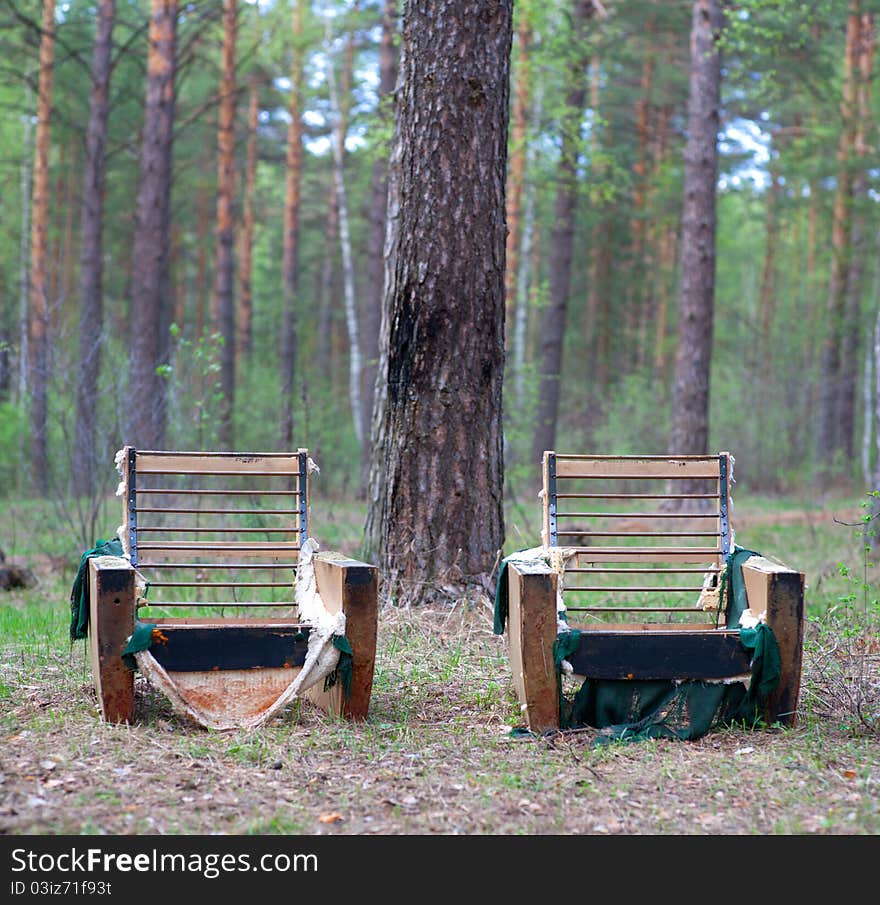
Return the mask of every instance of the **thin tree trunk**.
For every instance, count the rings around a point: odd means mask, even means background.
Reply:
[[[521,241],[521,212],[527,150],[526,146],[529,109],[529,92],[531,77],[529,54],[531,39],[531,30],[528,5],[520,9],[517,30],[517,64],[510,136],[510,144],[507,186],[507,217],[508,229],[506,245],[506,270],[505,275],[506,323],[513,324],[515,315],[518,266]]]
[[[33,124],[31,115],[26,115],[24,120],[20,185],[21,211],[21,227],[19,251],[19,395],[22,399],[27,398],[29,383],[30,257],[32,182],[34,157],[32,148],[33,136]],[[29,77],[26,78],[25,109],[30,109],[32,95]]]
[[[530,282],[534,272],[532,257],[536,227],[536,185],[534,180],[529,180],[524,187],[525,199],[520,247],[518,251],[515,317],[512,346],[515,404],[519,407],[525,403],[525,376],[530,294]],[[540,124],[542,105],[542,94],[538,85],[532,95],[531,123],[533,132],[537,134]],[[534,163],[535,155],[535,144],[528,144],[526,150],[526,162],[525,171],[527,175]]]
[[[161,449],[165,439],[167,413],[165,380],[162,371],[168,362],[170,305],[168,268],[169,264],[170,187],[174,128],[174,94],[178,0],[152,0],[147,68],[147,85],[139,183],[136,206],[137,218],[133,255],[129,393],[126,441],[133,446],[149,449]]]
[[[47,422],[49,367],[49,307],[47,274],[48,236],[50,127],[55,30],[55,0],[44,0],[39,57],[38,99],[32,196],[29,339],[29,368],[31,447],[31,470],[33,489],[37,495],[44,496],[48,493],[48,426]]]
[[[851,162],[855,141],[855,128],[857,51],[860,26],[857,0],[850,0],[845,49],[843,97],[841,107],[841,128],[838,146],[838,178],[834,201],[832,236],[832,261],[827,310],[827,322],[821,355],[821,373],[819,399],[819,421],[817,443],[817,455],[820,477],[826,480],[832,476],[834,455],[841,447],[839,406],[841,377],[843,332],[846,313],[846,290],[851,257],[851,243],[853,176]]]
[[[851,248],[846,290],[845,313],[843,329],[839,393],[837,404],[839,415],[839,445],[843,450],[845,462],[852,461],[855,456],[856,404],[857,392],[859,348],[861,343],[862,301],[865,269],[866,221],[866,205],[870,204],[868,173],[866,169],[866,159],[869,149],[868,137],[872,134],[871,121],[871,91],[874,44],[874,14],[864,13],[859,18],[859,34],[856,50],[856,128],[854,142],[854,159],[855,171],[852,187]]]
[[[587,68],[589,63],[583,34],[586,22],[597,10],[591,0],[575,0],[573,14],[574,43],[582,50],[576,52],[568,70],[566,105],[563,117],[562,147],[558,171],[553,236],[551,243],[549,301],[543,323],[536,426],[532,448],[532,463],[540,462],[544,451],[554,449],[560,402],[564,336],[570,287],[578,188],[577,181],[577,162],[580,146],[580,130],[587,91]]]
[[[693,7],[687,141],[685,150],[684,199],[682,222],[681,283],[679,303],[678,343],[673,384],[670,452],[677,454],[706,454],[708,449],[710,368],[713,334],[716,216],[716,193],[721,75],[721,53],[717,42],[723,22],[720,0],[695,0]]]
[[[874,397],[873,418],[875,426],[880,426],[880,306],[878,306],[874,329],[873,360],[874,385],[873,392]],[[880,517],[880,497],[876,496],[872,498],[869,511],[873,519],[870,529],[867,533],[867,544],[873,555],[880,544],[880,527],[877,522]],[[875,432],[875,460],[873,478],[869,486],[875,491],[880,490],[880,427],[876,427]]]
[[[203,182],[199,187],[197,199],[197,252],[195,298],[196,306],[195,339],[199,339],[204,335],[207,319],[207,249],[209,222],[209,200],[207,188]]]
[[[103,218],[106,169],[105,151],[109,108],[109,91],[113,42],[112,38],[116,0],[101,0],[98,5],[92,62],[92,81],[85,167],[81,204],[79,359],[73,477],[74,492],[78,495],[92,497],[96,489],[97,461],[96,432],[98,382],[103,344]]]
[[[386,154],[378,154],[373,166],[368,215],[370,226],[366,267],[367,287],[364,310],[362,340],[364,354],[362,403],[363,413],[363,436],[369,439],[373,414],[379,355],[379,340],[384,274],[384,252],[388,179]],[[379,116],[384,123],[393,122],[393,101],[397,75],[397,55],[394,45],[397,15],[396,0],[385,0],[382,19],[382,35],[379,54],[379,81],[378,94]],[[365,496],[369,480],[370,456],[370,443],[365,441],[361,461],[361,493]]]
[[[866,487],[870,487],[872,475],[871,458],[873,424],[873,407],[872,403],[873,371],[872,367],[874,358],[873,349],[877,341],[876,336],[873,344],[866,341],[863,360],[862,391],[864,414],[861,449],[861,462],[862,478]]]
[[[259,99],[260,75],[254,72],[249,81],[248,128],[243,193],[243,209],[239,248],[238,275],[238,296],[237,339],[236,350],[238,362],[249,356],[252,348],[252,327],[253,311],[252,278],[254,234],[254,200],[258,157],[257,134],[259,111]]]
[[[298,263],[300,190],[302,171],[302,114],[300,93],[302,88],[303,62],[302,38],[303,34],[303,0],[295,0],[292,29],[293,41],[290,81],[289,120],[287,139],[282,272],[281,378],[281,445],[287,449],[293,448],[295,382],[297,350],[296,303],[298,284]]]
[[[388,596],[400,603],[428,602],[432,596],[456,598],[473,590],[489,594],[504,538],[503,506],[502,390],[504,350],[505,195],[512,12],[512,0],[413,0],[405,8],[402,32],[401,74],[388,206],[388,268],[382,327],[382,346],[369,511],[366,526],[368,555],[378,558]]]
[[[328,52],[327,77],[334,124],[333,151],[334,175],[339,213],[340,241],[343,269],[344,302],[349,346],[349,397],[356,439],[360,450],[365,446],[360,393],[361,389],[361,350],[355,293],[350,231],[344,171],[345,157],[345,142],[347,131],[351,75],[353,66],[353,34],[350,33],[346,48],[343,84],[346,100],[344,111],[337,92],[332,55]],[[330,37],[330,21],[328,17],[328,46]]]
[[[637,158],[634,165],[633,214],[630,231],[632,236],[632,252],[631,275],[627,282],[628,295],[626,309],[626,319],[629,337],[626,346],[630,366],[643,364],[647,357],[646,346],[647,331],[644,326],[648,318],[647,303],[645,296],[645,275],[651,271],[650,262],[645,259],[648,253],[647,230],[647,203],[651,165],[652,104],[651,99],[656,63],[654,48],[656,40],[656,26],[654,17],[650,15],[645,26],[647,42],[640,80],[640,95],[636,105],[635,115],[637,146]]]
[[[236,327],[234,287],[234,231],[233,202],[235,174],[236,49],[237,15],[237,0],[224,0],[223,10],[224,35],[222,53],[222,67],[217,140],[217,166],[218,170],[216,224],[215,280],[212,304],[212,317],[214,328],[223,338],[220,355],[220,384],[221,396],[218,419],[218,438],[222,449],[233,449],[234,417]]]

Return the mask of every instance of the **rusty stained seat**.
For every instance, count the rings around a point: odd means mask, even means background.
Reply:
[[[328,711],[354,719],[367,717],[373,677],[377,626],[377,568],[337,553],[316,551],[309,534],[309,456],[304,448],[293,454],[265,453],[141,451],[127,446],[118,456],[125,516],[119,532],[127,558],[97,557],[89,561],[90,609],[89,643],[94,680],[104,720],[130,722],[134,715],[134,674],[121,657],[136,627],[151,640],[148,649],[134,654],[139,669],[184,713],[209,728],[224,729],[259,725],[296,697],[305,697]],[[310,684],[312,676],[301,676],[303,669],[321,671],[345,655],[345,639],[351,647],[349,694],[340,682]],[[309,653],[317,651],[317,631],[325,642],[319,659]],[[344,638],[330,636],[344,624]]]

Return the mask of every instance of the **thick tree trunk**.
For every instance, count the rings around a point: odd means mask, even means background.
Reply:
[[[161,449],[164,444],[167,417],[165,378],[157,370],[167,364],[169,347],[168,331],[170,314],[169,279],[170,191],[173,138],[178,0],[151,0],[145,112],[140,164],[140,178],[136,202],[137,220],[133,253],[129,391],[126,441],[131,445],[147,449]]]
[[[222,66],[217,141],[217,170],[218,174],[216,220],[215,280],[212,304],[212,317],[214,328],[223,338],[220,356],[220,397],[218,435],[220,446],[225,449],[233,449],[233,414],[234,410],[236,325],[234,287],[234,233],[233,204],[235,173],[236,53],[237,12],[237,0],[224,0]]]
[[[29,286],[30,311],[28,340],[31,444],[31,471],[33,491],[43,497],[48,493],[48,435],[49,329],[49,306],[47,273],[48,237],[50,128],[55,30],[55,0],[44,0],[39,59],[38,102],[33,173],[31,215],[31,260]]]
[[[821,352],[817,460],[820,476],[825,481],[833,475],[835,453],[842,448],[840,414],[839,410],[844,322],[846,314],[846,291],[851,254],[852,202],[853,187],[852,156],[855,143],[856,77],[860,22],[857,0],[850,0],[846,35],[843,94],[841,106],[841,127],[837,155],[839,167],[833,210],[832,243],[832,261],[827,308],[827,324]]]
[[[721,54],[717,42],[722,25],[721,0],[695,0],[693,7],[687,141],[685,150],[684,199],[682,219],[681,280],[679,303],[678,342],[673,383],[670,452],[677,454],[706,454],[708,446],[710,369],[713,334],[716,216],[716,193],[721,72]]]
[[[298,285],[298,264],[300,189],[302,170],[302,114],[300,93],[303,74],[303,53],[301,45],[303,33],[303,0],[296,0],[293,12],[293,42],[290,81],[289,122],[287,137],[285,201],[284,208],[282,272],[281,376],[281,444],[284,449],[293,448],[295,383],[297,348],[296,313],[296,300]]]
[[[558,172],[553,235],[551,243],[549,284],[549,303],[543,320],[536,427],[532,448],[532,463],[540,463],[544,451],[554,449],[559,411],[564,339],[570,284],[578,190],[577,179],[577,162],[581,143],[580,132],[587,91],[587,68],[589,64],[583,33],[585,23],[595,12],[594,4],[589,0],[575,0],[573,14],[574,42],[581,50],[575,54],[568,71],[566,103],[562,131],[562,146]]]
[[[112,36],[115,14],[115,0],[99,0],[93,51],[89,122],[86,140],[87,150],[81,202],[79,358],[77,388],[77,407],[73,471],[74,493],[90,497],[95,493],[97,468],[96,427],[98,381],[103,343],[103,212],[106,167],[105,154],[112,52]]]
[[[370,457],[371,450],[369,440],[373,415],[375,388],[379,357],[379,340],[384,279],[384,253],[388,179],[386,154],[379,154],[373,164],[368,215],[370,226],[366,267],[367,286],[364,309],[362,339],[364,356],[363,367],[362,404],[363,435],[368,441],[364,443],[361,465],[361,493],[365,495],[369,479]],[[382,32],[379,55],[379,115],[383,122],[393,121],[393,103],[397,74],[397,53],[394,46],[397,19],[396,0],[385,0],[383,9]]]
[[[254,200],[258,155],[257,140],[260,76],[255,73],[250,76],[249,91],[247,144],[243,188],[243,209],[239,248],[238,271],[238,308],[236,353],[238,362],[250,355],[252,344],[252,324],[253,312],[252,279],[254,228]]]
[[[382,327],[382,347],[369,512],[366,527],[368,555],[379,560],[387,594],[398,603],[428,602],[433,596],[457,596],[472,590],[490,594],[504,539],[503,507],[502,392],[504,342],[505,195],[512,11],[512,0],[410,0],[403,18],[401,68],[388,208],[388,269]]]

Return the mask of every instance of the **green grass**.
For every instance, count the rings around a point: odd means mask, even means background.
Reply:
[[[850,508],[858,520],[857,498],[827,507],[827,518],[811,522],[795,519],[782,501],[737,501],[737,514],[761,517],[738,532],[737,542],[806,572],[808,629],[798,728],[723,729],[691,743],[654,740],[638,745],[593,748],[588,730],[551,738],[512,738],[509,729],[522,723],[503,639],[492,634],[489,602],[442,607],[382,608],[371,714],[363,725],[330,718],[302,702],[260,731],[223,733],[203,731],[177,716],[166,700],[138,679],[136,721],[130,726],[109,726],[98,719],[83,642],[70,646],[68,596],[81,550],[57,559],[65,547],[44,523],[52,508],[30,503],[6,507],[0,513],[0,546],[9,551],[10,520],[15,513],[15,545],[41,579],[38,588],[2,593],[0,608],[0,833],[213,833],[276,835],[308,833],[635,834],[877,834],[880,830],[880,749],[877,720],[877,615],[869,603],[876,595],[876,567],[864,567],[861,543],[854,529],[836,524],[831,515]],[[321,546],[356,555],[364,507],[325,501],[322,518],[312,517]],[[333,523],[335,533],[321,536],[322,519]]]

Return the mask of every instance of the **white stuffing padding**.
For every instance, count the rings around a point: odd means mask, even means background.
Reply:
[[[207,728],[218,730],[243,729],[254,729],[264,724],[309,689],[322,681],[338,667],[340,652],[333,644],[334,636],[345,634],[345,616],[343,612],[329,613],[318,592],[313,561],[320,545],[312,538],[308,538],[302,546],[295,579],[295,596],[300,620],[309,627],[308,651],[302,669],[275,701],[258,715],[234,720],[218,720],[202,712],[184,697],[171,675],[146,650],[135,654],[138,667],[147,678],[167,696],[174,707]]]

